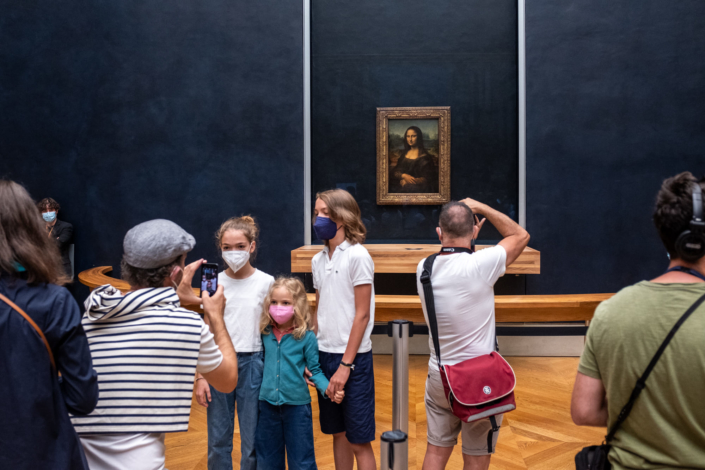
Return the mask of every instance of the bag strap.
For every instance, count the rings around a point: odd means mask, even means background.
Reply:
[[[675,334],[681,326],[688,318],[705,300],[705,295],[703,295],[684,313],[672,328],[651,360],[643,374],[638,380],[627,403],[620,412],[615,423],[609,432],[605,439],[606,444],[613,439],[616,432],[626,419],[630,413],[635,402],[641,392],[645,387],[645,383],[658,361]]]
[[[19,307],[13,302],[0,292],[0,300],[2,300],[6,303],[13,309],[23,316],[35,330],[38,334],[46,347],[53,370],[56,370],[55,362],[54,357],[48,342],[45,336],[41,330],[35,322]]]
[[[432,338],[437,358],[438,367],[441,368],[440,345],[438,335],[438,330],[434,297],[431,281],[431,277],[433,265],[436,257],[440,254],[436,253],[428,257],[425,261],[423,267],[423,271],[420,280],[423,286],[424,297]]]
[[[699,278],[705,281],[705,275],[695,270],[682,266],[674,266],[666,271],[666,273],[677,271],[686,273]]]

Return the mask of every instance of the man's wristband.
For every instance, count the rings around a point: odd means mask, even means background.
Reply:
[[[351,371],[355,369],[355,365],[353,364],[349,364],[342,361],[341,361],[340,365],[341,365],[350,369]]]

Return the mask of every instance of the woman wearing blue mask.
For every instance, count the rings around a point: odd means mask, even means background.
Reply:
[[[53,239],[60,251],[63,270],[66,275],[71,277],[72,273],[71,264],[69,256],[69,250],[73,237],[73,225],[64,221],[58,220],[58,214],[60,206],[53,198],[43,198],[37,205],[38,208],[45,223],[45,227],[48,237]]]
[[[218,274],[218,284],[223,286],[226,299],[224,318],[227,328],[237,352],[239,381],[236,389],[228,394],[220,393],[208,384],[204,378],[197,374],[195,390],[198,403],[207,408],[208,438],[208,470],[231,470],[235,411],[236,405],[240,432],[241,452],[240,470],[253,470],[257,469],[257,457],[255,451],[255,436],[259,413],[259,396],[263,375],[264,359],[261,335],[259,326],[263,303],[274,281],[273,277],[253,267],[250,261],[256,253],[259,230],[253,218],[249,216],[227,219],[216,233],[216,241],[228,269]]]

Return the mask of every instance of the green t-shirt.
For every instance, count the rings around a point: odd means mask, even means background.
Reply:
[[[702,304],[683,324],[672,340],[649,377],[629,416],[616,434],[609,457],[614,469],[659,469],[674,468],[705,469],[705,304]],[[578,369],[580,373],[601,380],[606,390],[610,427],[628,399],[637,381],[670,330],[681,316],[705,291],[705,283],[679,284],[661,284],[644,281],[620,291],[612,298],[600,304],[589,327],[585,348]]]

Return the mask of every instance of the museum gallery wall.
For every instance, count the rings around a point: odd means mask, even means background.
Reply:
[[[401,2],[362,0],[358,2],[312,2],[311,24],[312,58],[311,77],[312,193],[338,186],[354,193],[361,207],[370,242],[434,242],[440,204],[449,199],[471,195],[518,219],[517,18],[516,2],[507,0],[491,1],[466,0],[435,2],[416,0]],[[426,182],[406,185],[401,172],[393,170],[398,158],[403,160],[405,133],[412,126],[417,127],[426,144],[428,156],[414,161],[414,166],[428,160]],[[392,116],[386,131],[377,130],[378,108],[413,108]],[[421,116],[425,109],[446,110],[447,133],[440,133],[433,116]],[[498,233],[488,223],[480,238],[498,240]],[[379,155],[378,142],[385,135],[387,156]],[[450,144],[444,156],[439,151],[444,137]],[[385,158],[386,169],[378,168],[378,158]]]
[[[119,265],[123,233],[136,223],[155,217],[171,217],[199,239],[195,254],[219,262],[212,234],[226,216],[252,212],[263,225],[258,266],[273,274],[289,271],[291,250],[303,244],[303,133],[302,2],[187,0],[167,4],[153,0],[117,3],[32,1],[3,3],[0,31],[0,174],[23,182],[35,197],[53,196],[63,205],[60,217],[76,226],[76,271],[100,265]],[[656,0],[606,2],[541,0],[527,3],[527,227],[532,235],[531,246],[542,251],[542,274],[527,278],[528,294],[612,292],[627,284],[658,275],[667,260],[649,221],[653,195],[662,177],[687,169],[702,174],[705,151],[705,116],[703,112],[705,73],[705,2]],[[377,205],[376,108],[403,107],[450,107],[450,197],[474,196],[517,218],[516,2],[496,1],[312,1],[313,191],[343,186],[357,193],[373,241],[432,241],[438,205]],[[495,240],[498,235],[486,226],[482,237]]]

